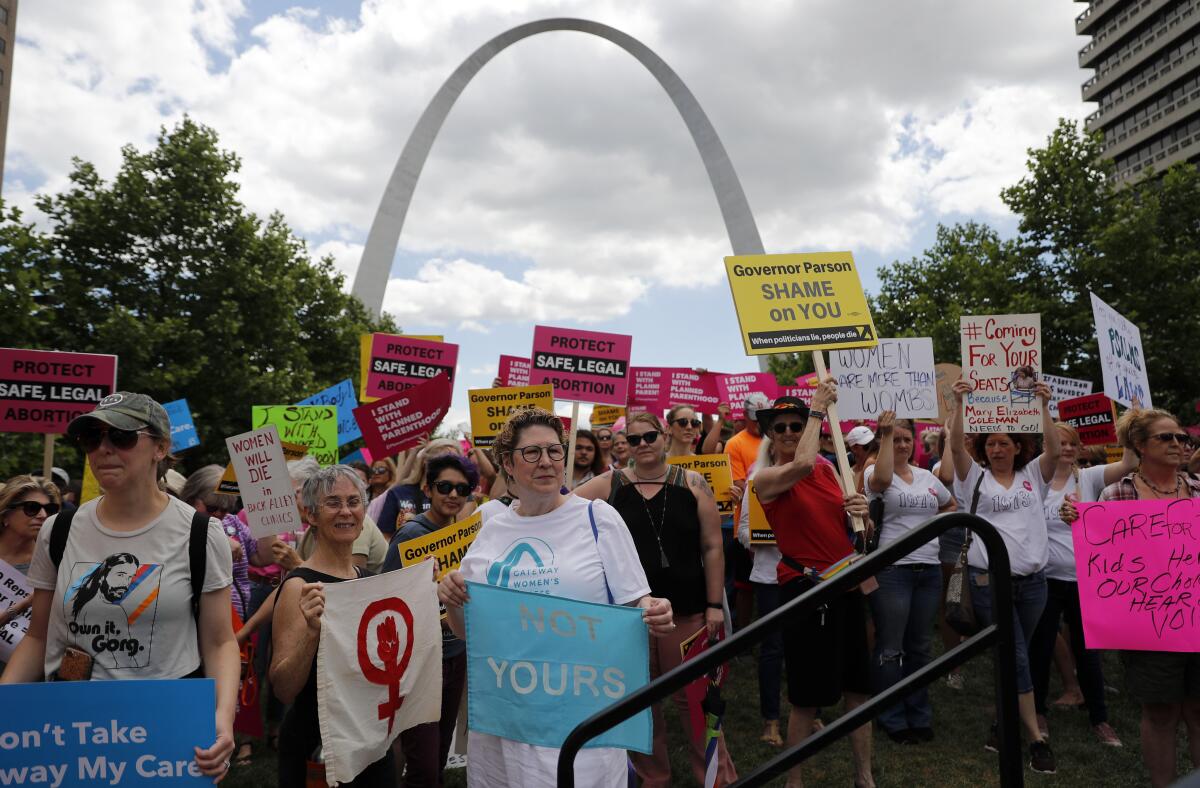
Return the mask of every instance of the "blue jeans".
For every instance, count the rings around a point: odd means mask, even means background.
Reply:
[[[931,661],[932,640],[941,591],[941,566],[937,564],[904,564],[890,566],[875,575],[880,588],[868,596],[875,624],[875,644],[872,665],[872,676],[875,692],[880,692],[919,670]],[[928,728],[932,726],[932,709],[927,688],[921,688],[881,712],[878,719],[885,731],[892,733],[915,728]]]
[[[760,714],[764,720],[780,720],[781,681],[783,661],[782,627],[770,633],[760,644],[758,658],[758,679],[760,706]],[[779,586],[775,584],[754,583],[758,616],[763,617],[775,611],[780,606],[780,595]]]
[[[1029,575],[1012,577],[1018,693],[1033,692],[1029,655],[1030,643],[1047,602],[1047,585],[1043,570]],[[972,603],[977,620],[981,626],[989,626],[994,622],[991,588],[991,576],[987,571],[969,567]]]

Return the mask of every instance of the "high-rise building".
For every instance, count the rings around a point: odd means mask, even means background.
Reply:
[[[13,54],[15,47],[15,37],[18,0],[0,0],[0,187],[3,182],[3,173],[10,103]]]
[[[1076,20],[1076,34],[1090,36],[1090,41],[1078,54],[1080,68],[1094,68],[1094,75],[1082,85],[1083,100],[1098,103],[1098,108],[1085,119],[1088,131],[1103,131],[1105,157],[1115,161],[1114,183],[1124,185],[1139,177],[1148,166],[1159,173],[1178,161],[1200,161],[1200,0],[1092,0]]]

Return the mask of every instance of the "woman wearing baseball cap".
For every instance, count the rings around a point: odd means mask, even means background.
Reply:
[[[159,489],[160,469],[169,463],[170,423],[163,407],[147,395],[120,391],[103,399],[94,411],[73,419],[66,432],[83,450],[104,494],[82,505],[77,511],[48,519],[39,534],[28,576],[34,595],[32,621],[1,679],[0,683],[22,683],[43,680],[214,678],[216,682],[216,742],[196,742],[195,763],[206,776],[224,776],[234,747],[233,724],[241,663],[231,621],[231,549],[220,523]],[[197,564],[203,567],[202,579],[191,570]]]

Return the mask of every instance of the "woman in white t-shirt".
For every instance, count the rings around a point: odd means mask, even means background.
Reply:
[[[937,539],[933,539],[875,575],[880,587],[868,597],[876,628],[872,670],[877,693],[924,667],[931,660],[933,625],[941,594],[941,570]],[[940,512],[956,508],[950,492],[930,471],[910,464],[914,446],[914,427],[908,419],[897,422],[893,411],[886,411],[879,416],[877,434],[881,443],[876,463],[865,470],[864,479],[869,501],[883,500],[882,522],[875,524],[880,530],[880,547],[893,543]],[[881,712],[877,721],[892,740],[905,745],[933,740],[932,713],[928,689],[923,687]]]
[[[468,602],[467,580],[575,600],[640,606],[651,634],[667,634],[675,628],[670,602],[649,596],[649,586],[631,536],[617,512],[604,501],[591,502],[561,492],[565,461],[562,422],[553,414],[538,407],[515,410],[497,437],[494,448],[510,490],[520,498],[520,506],[492,513],[461,562],[460,569],[449,572],[439,585],[439,598],[447,609],[450,628],[471,647],[464,625],[463,605]],[[559,750],[472,731],[468,741],[468,786],[555,786]],[[609,748],[582,749],[574,760],[577,785],[620,787],[626,784],[626,752]],[[589,522],[589,506],[594,516],[595,532]]]
[[[1046,602],[1045,564],[1047,552],[1047,534],[1043,506],[1049,483],[1055,472],[1061,451],[1059,434],[1049,413],[1050,389],[1044,382],[1036,386],[1036,397],[1042,402],[1043,453],[1035,459],[1036,446],[1032,435],[1021,433],[983,433],[976,436],[976,463],[962,445],[962,395],[973,390],[973,382],[962,378],[954,383],[955,411],[948,420],[948,443],[954,455],[956,495],[969,506],[967,510],[989,521],[999,531],[1009,555],[1014,611],[1015,643],[1020,716],[1030,740],[1031,768],[1038,773],[1055,773],[1055,758],[1037,723],[1028,651],[1031,638]],[[987,552],[981,539],[971,537],[968,558],[971,598],[975,615],[982,626],[990,625],[994,619]],[[984,747],[996,750],[994,725],[993,735]]]

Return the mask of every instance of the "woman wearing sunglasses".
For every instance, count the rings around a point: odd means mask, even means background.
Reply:
[[[666,458],[696,455],[696,443],[702,424],[701,420],[692,406],[686,405],[676,405],[667,413],[667,426],[669,442],[666,447]]]
[[[370,466],[367,487],[369,500],[373,500],[386,492],[397,481],[397,471],[395,463],[389,458],[382,458],[373,460]]]
[[[103,399],[94,411],[72,419],[66,433],[81,446],[104,494],[80,507],[74,514],[61,556],[50,556],[51,537],[62,515],[49,519],[39,533],[28,577],[34,590],[33,617],[0,682],[21,683],[56,677],[63,679],[172,679],[206,676],[216,680],[216,742],[197,742],[194,761],[204,774],[218,778],[226,773],[234,746],[233,724],[240,673],[240,659],[231,621],[231,547],[219,520],[207,520],[204,581],[195,616],[188,546],[196,510],[159,489],[160,466],[169,460],[170,424],[164,407],[146,395],[120,391]]]
[[[56,514],[60,509],[61,497],[57,486],[38,477],[22,475],[11,478],[0,490],[0,559],[22,575],[28,572],[38,534],[46,519]],[[23,600],[13,604],[6,609],[0,609],[0,627],[6,626],[9,622],[26,613],[34,601],[31,594]],[[0,660],[0,674],[7,664]]]
[[[675,631],[670,601],[652,596],[633,541],[618,513],[604,501],[591,501],[561,492],[566,453],[561,420],[542,408],[515,409],[496,438],[494,448],[510,490],[520,501],[520,507],[501,509],[490,515],[461,562],[460,569],[449,572],[439,584],[439,598],[447,608],[449,625],[456,635],[465,640],[463,604],[468,604],[467,580],[575,600],[641,607],[650,635],[663,636]],[[554,786],[559,749],[531,745],[473,730],[468,740],[467,785],[496,787]],[[626,784],[626,752],[612,748],[581,749],[574,763],[577,785],[621,787]]]

